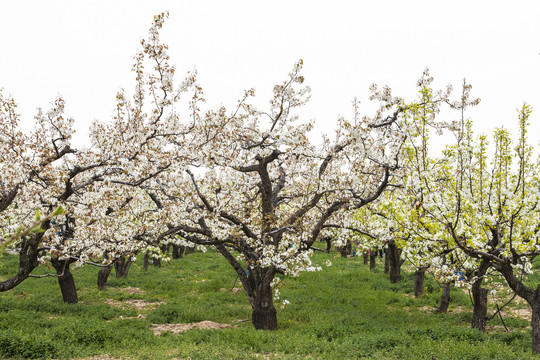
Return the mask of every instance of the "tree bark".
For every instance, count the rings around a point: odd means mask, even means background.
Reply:
[[[450,294],[451,284],[452,283],[448,282],[444,284],[443,285],[441,299],[440,305],[438,309],[437,308],[436,313],[447,313],[450,301]]]
[[[107,285],[107,281],[112,269],[112,264],[109,265],[101,268],[98,273],[98,278],[97,282],[98,290],[105,290]]]
[[[425,267],[420,267],[415,271],[414,290],[415,298],[419,298],[418,297],[423,295],[424,293],[424,285],[425,271]]]
[[[531,307],[532,313],[531,319],[532,335],[532,354],[540,354],[540,283],[535,290],[523,284],[521,280],[514,275],[512,265],[509,261],[504,263],[501,262],[493,264],[494,266],[504,277],[510,288],[514,291],[521,297],[528,302]]]
[[[177,259],[181,257],[180,251],[181,247],[181,246],[173,244],[172,247],[172,259]]]
[[[149,261],[149,252],[146,252],[144,256],[143,263],[143,270],[147,270],[148,269]]]
[[[70,271],[69,266],[74,261],[70,259],[66,260],[51,259],[51,264],[55,269],[57,273],[58,277],[58,282],[60,287],[64,302],[69,304],[73,304],[78,302],[77,290],[75,284],[74,279]]]
[[[160,249],[161,249],[163,254],[167,254],[169,253],[170,245],[172,244],[165,244],[161,246],[160,245]]]
[[[384,252],[385,254],[384,268],[384,272],[385,274],[389,274],[390,270],[390,263],[388,253],[388,248],[385,248]]]
[[[536,301],[531,305],[532,311],[531,321],[532,333],[532,350],[533,354],[540,354],[540,296],[538,296],[540,291],[540,284],[536,292]]]
[[[326,237],[325,239],[326,243],[326,253],[329,254],[331,249],[331,239],[330,237]]]
[[[352,245],[350,241],[347,241],[347,242],[344,246],[340,247],[340,251],[341,257],[347,258],[346,257],[351,254]]]
[[[19,255],[19,266],[17,274],[5,280],[0,281],[0,293],[14,288],[27,278],[34,269],[39,266],[39,253],[38,248],[41,242],[44,232],[40,232],[22,240],[21,245],[21,249]],[[50,226],[50,220],[41,225],[43,229],[48,229]]]
[[[369,261],[369,255],[367,251],[364,251],[363,255],[364,265],[368,265]]]
[[[484,332],[486,324],[487,316],[487,307],[488,293],[488,289],[480,287],[474,288],[474,284],[473,286],[472,293],[474,304],[473,310],[472,327],[480,331]]]
[[[126,257],[120,257],[114,264],[117,279],[118,278],[126,278],[127,276],[132,263],[132,259],[129,255],[126,260]]]
[[[484,277],[489,267],[489,263],[485,260],[483,260],[480,265],[476,272],[477,278],[473,284],[471,289],[473,300],[473,315],[471,327],[483,332],[485,331],[487,316],[488,289],[481,287]]]
[[[153,264],[155,267],[159,267],[160,269],[161,265],[161,258],[157,257],[153,257]]]
[[[256,285],[256,294],[255,305],[252,312],[252,323],[256,330],[260,329],[273,330],[277,329],[277,313],[273,303],[272,289],[269,283],[263,282]]]
[[[370,250],[369,254],[370,266],[370,270],[374,270],[376,267],[376,251],[374,250]]]
[[[400,257],[402,250],[397,247],[394,239],[388,241],[388,248],[387,255],[389,259],[390,267],[390,283],[396,283],[402,281],[401,270],[401,266],[403,262]]]

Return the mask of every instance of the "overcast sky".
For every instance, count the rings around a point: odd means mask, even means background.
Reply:
[[[158,1],[19,1],[0,2],[0,86],[16,98],[24,118],[31,119],[37,107],[47,107],[60,94],[67,100],[67,113],[76,119],[79,136],[77,140],[82,141],[93,119],[108,120],[113,112],[116,92],[122,87],[131,93],[134,79],[130,69],[141,38],[145,38],[154,14],[169,10],[170,16],[163,27],[162,38],[170,47],[171,60],[179,75],[195,68],[210,103],[232,107],[245,88],[255,88],[261,102],[266,104],[274,84],[282,82],[298,58],[305,60],[304,75],[312,90],[312,98],[302,115],[317,120],[317,131],[331,131],[337,116],[352,117],[351,101],[356,96],[366,105],[370,83],[388,84],[397,95],[410,99],[415,94],[415,84],[425,67],[429,67],[439,87],[452,82],[457,91],[464,77],[473,85],[472,95],[482,99],[481,105],[469,113],[479,132],[490,133],[494,126],[504,125],[515,130],[517,108],[525,101],[533,106],[531,137],[535,144],[540,141],[540,7],[539,1],[336,1]]]

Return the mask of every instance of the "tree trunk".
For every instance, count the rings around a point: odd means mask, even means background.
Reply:
[[[369,256],[370,262],[370,270],[374,270],[376,266],[376,252],[374,250],[370,250]]]
[[[483,278],[487,272],[489,267],[489,263],[485,260],[483,260],[480,265],[476,272],[477,278],[473,284],[471,289],[473,300],[473,315],[471,327],[483,331],[484,333],[487,319],[487,309],[488,293],[488,289],[480,287],[483,282]]]
[[[369,261],[369,255],[367,251],[364,251],[363,255],[364,265],[368,265]]]
[[[351,254],[352,245],[350,241],[347,241],[346,245],[341,247],[340,248],[341,257],[346,257]]]
[[[256,285],[255,306],[253,306],[252,317],[252,323],[256,330],[260,329],[273,330],[277,329],[277,313],[273,303],[272,289],[271,288],[270,283],[260,283]]]
[[[180,251],[180,246],[173,244],[172,247],[172,259],[176,259],[180,258],[179,249]]]
[[[531,322],[532,332],[532,350],[533,354],[540,354],[540,298],[538,295],[540,288],[540,284],[537,291],[536,290],[537,295],[535,301],[531,306],[532,310]]]
[[[126,278],[127,276],[132,263],[132,259],[129,255],[126,261],[126,257],[122,257],[117,260],[114,264],[117,279],[118,278]]]
[[[443,284],[441,300],[439,308],[436,311],[436,313],[447,313],[450,301],[450,295],[451,283],[449,282],[444,284]]]
[[[488,293],[488,289],[479,286],[475,289],[474,284],[473,286],[472,293],[474,305],[473,312],[472,324],[472,328],[478,329],[483,332],[485,331],[486,322],[487,318],[487,307]]]
[[[390,263],[388,253],[388,248],[387,248],[384,250],[385,254],[384,269],[384,273],[387,274],[389,274],[390,270]]]
[[[329,237],[325,238],[326,244],[326,253],[329,254],[331,249],[331,239],[332,238]]]
[[[55,269],[57,273],[58,277],[58,282],[60,287],[64,302],[69,304],[73,304],[78,302],[77,292],[74,280],[69,268],[70,264],[73,262],[71,259],[65,260],[51,259],[51,264]]]
[[[38,249],[42,239],[44,232],[40,232],[21,240],[21,249],[19,253],[19,267],[16,275],[15,275],[10,278],[0,281],[0,293],[14,288],[27,278],[34,269],[40,265],[38,259],[40,252]],[[43,229],[48,229],[50,226],[50,220],[41,225]]]
[[[167,254],[169,253],[170,245],[171,244],[165,244],[161,246],[160,245],[160,249],[161,249],[163,254]]]
[[[402,281],[401,272],[401,266],[403,262],[400,257],[402,250],[397,247],[393,239],[388,242],[388,246],[387,257],[389,258],[390,268],[390,283],[396,283]]]
[[[148,269],[149,261],[149,252],[147,251],[144,256],[143,263],[143,270],[147,270]]]
[[[98,290],[105,290],[107,285],[107,281],[109,276],[112,269],[112,264],[109,265],[101,268],[98,273],[98,281],[97,279]]]
[[[423,295],[424,291],[424,289],[425,267],[420,267],[422,268],[418,268],[415,272],[414,289],[415,298],[419,298],[418,297]]]
[[[153,265],[156,267],[161,267],[161,258],[157,257],[153,257]]]

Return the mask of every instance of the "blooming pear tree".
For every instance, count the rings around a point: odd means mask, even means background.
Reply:
[[[540,290],[528,287],[523,281],[521,275],[532,271],[532,261],[539,253],[538,228],[539,181],[537,170],[538,165],[532,161],[532,148],[527,142],[527,130],[528,120],[532,110],[526,103],[519,111],[519,132],[517,144],[513,147],[509,131],[502,128],[495,130],[493,137],[494,154],[488,158],[487,139],[484,135],[464,146],[455,146],[447,151],[448,169],[454,174],[446,184],[447,193],[453,192],[453,198],[442,207],[439,198],[431,199],[433,208],[438,205],[437,218],[445,227],[455,245],[468,256],[466,263],[480,262],[481,266],[496,269],[505,279],[511,289],[528,302],[532,309],[531,323],[533,331],[532,347],[533,353],[540,353]],[[464,129],[455,130],[459,135]]]
[[[159,183],[158,176],[174,165],[180,166],[183,153],[167,151],[165,139],[173,134],[178,144],[182,135],[189,134],[190,126],[181,126],[174,107],[188,90],[195,88],[194,75],[190,73],[177,89],[173,89],[172,76],[175,68],[168,64],[167,47],[159,42],[158,31],[166,14],[155,16],[149,39],[142,42],[142,49],[135,58],[136,90],[132,101],[127,100],[123,92],[118,93],[116,115],[111,123],[96,122],[91,129],[92,148],[75,150],[70,147],[73,120],[63,117],[63,100],[58,100],[52,110],[45,114],[41,112],[36,116],[37,128],[26,144],[19,145],[12,141],[15,154],[24,145],[24,152],[44,168],[29,169],[30,177],[23,187],[15,182],[10,187],[18,190],[16,198],[6,191],[6,197],[14,197],[7,218],[12,230],[31,221],[36,210],[43,214],[52,213],[60,204],[65,211],[52,222],[44,224],[44,231],[35,235],[35,260],[32,269],[41,261],[51,261],[58,277],[64,300],[71,303],[78,301],[69,265],[73,263],[92,263],[106,267],[113,262],[134,255],[151,244],[157,235],[152,233],[162,219],[146,184],[152,179]],[[2,120],[15,122],[14,112],[6,111]],[[34,154],[29,151],[35,148],[41,153]],[[152,68],[149,72],[144,70],[149,63]],[[55,159],[54,166],[49,164]]]
[[[13,288],[26,279],[39,264],[40,248],[45,230],[49,228],[51,219],[61,213],[55,203],[45,209],[39,204],[42,197],[42,183],[58,178],[57,164],[76,151],[70,147],[69,140],[73,131],[71,119],[63,117],[64,101],[60,98],[56,100],[52,108],[46,114],[41,111],[35,116],[35,128],[29,132],[23,132],[20,128],[20,117],[17,111],[17,105],[14,99],[6,96],[0,90],[0,124],[1,128],[0,155],[0,188],[0,225],[4,236],[9,242],[3,245],[18,245],[20,259],[17,274],[0,282],[0,291],[6,291]]]
[[[159,238],[176,234],[191,243],[214,246],[235,270],[253,309],[252,323],[256,329],[277,329],[277,319],[272,294],[276,274],[297,276],[300,272],[318,270],[310,261],[313,245],[328,220],[344,211],[360,208],[374,201],[382,194],[398,164],[398,156],[403,137],[398,127],[401,99],[392,97],[389,89],[373,92],[382,104],[374,118],[357,119],[356,125],[341,119],[341,130],[335,142],[325,139],[321,149],[311,144],[307,134],[314,124],[299,121],[295,111],[309,99],[309,88],[303,85],[304,79],[300,72],[302,65],[301,60],[294,67],[286,81],[274,87],[274,94],[268,111],[259,110],[248,101],[254,95],[252,90],[247,91],[231,114],[223,108],[200,115],[193,130],[193,137],[198,151],[190,155],[193,161],[189,170],[166,173],[170,177],[156,194],[170,223]]]

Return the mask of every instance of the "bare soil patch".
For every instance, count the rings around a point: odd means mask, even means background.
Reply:
[[[512,309],[506,312],[511,316],[519,317],[526,320],[530,320],[532,315],[532,312],[530,308],[525,308],[521,309]]]
[[[147,302],[146,300],[136,299],[129,299],[122,301],[111,299],[107,299],[106,302],[110,306],[122,308],[134,308],[138,310],[150,310],[154,309],[160,305],[165,303],[160,301],[156,302]]]
[[[152,324],[151,328],[155,335],[159,335],[163,332],[170,332],[176,334],[184,332],[193,329],[221,329],[233,326],[229,324],[224,324],[211,321],[202,321],[197,323],[175,324]]]
[[[116,290],[130,294],[145,294],[145,291],[144,291],[137,287],[126,287],[122,288],[115,288]]]

